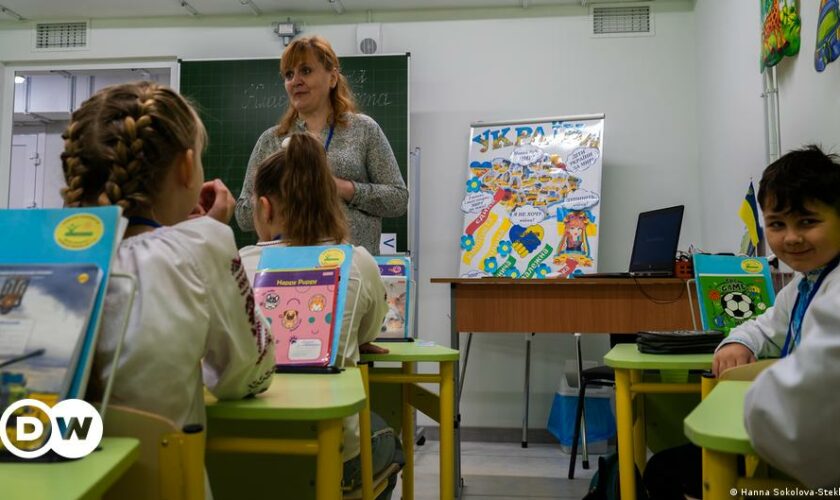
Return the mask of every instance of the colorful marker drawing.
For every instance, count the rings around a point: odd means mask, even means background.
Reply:
[[[818,72],[822,72],[828,65],[840,56],[840,40],[838,40],[840,33],[840,11],[837,0],[822,0],[820,4],[815,55],[815,68]]]
[[[463,232],[460,237],[461,254],[459,275],[463,277],[498,276],[517,278],[565,277],[597,270],[598,239],[604,122],[602,115],[587,117],[562,117],[506,124],[483,125],[475,124],[472,128],[467,175],[461,209],[464,214]]]

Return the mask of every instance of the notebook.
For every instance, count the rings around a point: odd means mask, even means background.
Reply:
[[[591,273],[574,276],[578,278],[615,278],[638,277],[672,277],[684,210],[683,204],[651,211],[639,213],[628,272],[606,273]]]
[[[375,258],[379,266],[380,274],[386,293],[385,299],[388,305],[388,311],[384,319],[377,341],[398,342],[413,342],[410,329],[411,321],[410,273],[411,262],[409,257],[403,256],[376,256]]]

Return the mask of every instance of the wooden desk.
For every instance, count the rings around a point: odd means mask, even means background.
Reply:
[[[19,498],[60,500],[99,499],[139,457],[139,440],[132,438],[106,438],[101,439],[100,449],[82,459],[52,463],[25,462],[0,464],[0,489],[2,498],[14,499]]]
[[[700,383],[646,383],[642,381],[642,370],[711,370],[713,354],[656,355],[640,353],[635,344],[619,344],[612,348],[604,357],[605,364],[614,368],[616,388],[616,416],[619,462],[619,481],[622,500],[631,500],[635,498],[635,464],[643,471],[646,460],[646,444],[643,401],[641,397],[636,398],[634,406],[634,397],[647,393],[700,393]],[[634,419],[634,408],[636,415]]]
[[[419,410],[440,424],[440,500],[451,500],[455,494],[455,445],[454,441],[455,423],[455,365],[459,358],[459,351],[437,345],[422,345],[417,341],[404,343],[381,343],[380,346],[390,350],[388,354],[362,354],[361,361],[400,362],[402,365],[402,374],[395,374],[371,372],[370,381],[380,383],[402,383],[402,441],[406,463],[403,472],[402,495],[404,500],[414,500],[413,464],[414,424],[412,407]],[[416,373],[416,362],[426,362],[439,363],[439,373]],[[421,383],[434,383],[440,386],[439,397],[419,385]]]
[[[208,394],[205,398],[208,426],[213,429],[213,421],[234,420],[317,422],[317,439],[284,439],[235,436],[208,436],[207,451],[301,455],[313,455],[317,457],[316,496],[318,500],[340,500],[342,495],[341,489],[342,467],[342,418],[359,412],[364,405],[365,393],[358,368],[349,368],[337,374],[276,374],[269,390],[251,399],[228,401],[218,401]]]
[[[433,278],[430,282],[449,284],[451,292],[452,347],[457,349],[457,332],[583,333],[636,333],[641,330],[692,329],[692,319],[687,289],[685,280],[671,278],[665,279],[613,279],[603,278],[554,280],[489,278],[483,279]]]
[[[611,279],[607,278],[561,279],[527,279],[492,278],[474,279],[451,278],[432,278],[431,283],[450,284],[451,348],[460,350],[459,332],[486,333],[636,333],[641,330],[693,329],[690,292],[685,280],[670,278]],[[526,356],[525,391],[525,417],[523,421],[523,446],[528,445],[525,433],[527,429],[530,344],[528,341]],[[460,433],[456,428],[456,477],[460,479]],[[460,394],[456,394],[456,416],[460,421]],[[469,353],[469,343],[463,355],[465,363]],[[460,374],[456,371],[456,387],[460,387],[459,382]]]

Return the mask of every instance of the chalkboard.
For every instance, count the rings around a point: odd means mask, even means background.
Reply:
[[[286,109],[288,102],[283,83],[279,73],[279,58],[242,60],[210,60],[180,61],[180,91],[196,104],[209,136],[209,145],[203,157],[205,178],[221,178],[237,198],[241,189],[249,157],[260,134],[278,121]],[[390,142],[404,180],[408,181],[408,54],[379,56],[348,56],[340,58],[342,72],[349,81],[361,111],[376,120]],[[382,233],[397,233],[397,252],[407,252],[407,214],[401,217],[383,219]],[[239,248],[256,242],[256,233],[241,232],[236,223],[231,221]]]

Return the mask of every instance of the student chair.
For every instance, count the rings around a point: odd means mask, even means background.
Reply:
[[[613,368],[606,366],[596,366],[596,367],[585,369],[580,371],[580,383],[576,408],[576,414],[569,468],[568,475],[568,479],[574,479],[574,473],[578,448],[578,443],[581,436],[581,425],[585,422],[584,407],[586,389],[588,386],[605,387],[615,387],[615,376]],[[625,343],[635,343],[636,339],[636,334],[610,334],[610,348],[614,347],[618,344]],[[589,469],[589,464],[587,451],[584,446],[583,469]],[[577,357],[580,359],[580,352]]]
[[[372,458],[370,395],[369,380],[369,363],[358,363],[366,396],[364,406],[359,414],[360,440],[360,450],[362,485],[352,490],[344,491],[343,500],[373,500],[381,494],[385,489],[391,476],[400,471],[400,466],[394,462],[374,476]]]
[[[204,452],[205,448],[205,433],[201,424],[190,424],[179,430],[171,420],[158,415],[127,407],[108,405],[104,425],[104,436],[133,437],[140,439],[140,458],[108,492],[104,498],[126,499],[204,500],[205,496]]]

